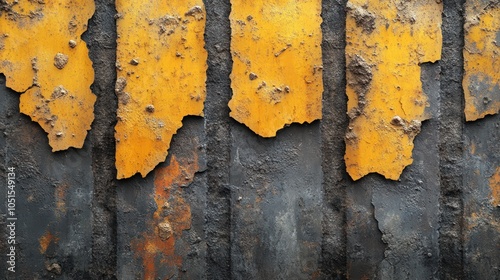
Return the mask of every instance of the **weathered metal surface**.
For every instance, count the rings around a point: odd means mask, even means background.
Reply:
[[[264,139],[230,118],[228,104],[231,96],[230,1],[207,0],[207,22],[205,38],[208,54],[206,118],[188,117],[173,138],[168,158],[145,177],[116,180],[114,127],[118,97],[114,94],[116,75],[115,65],[116,37],[114,0],[96,1],[96,12],[84,37],[88,44],[96,75],[93,92],[98,95],[95,108],[96,118],[83,149],[51,153],[44,141],[45,133],[26,117],[18,113],[19,95],[5,87],[5,78],[0,74],[0,177],[4,183],[8,165],[15,165],[18,178],[18,272],[14,275],[4,269],[0,270],[0,279],[159,279],[240,279],[244,278],[353,279],[497,279],[500,266],[498,220],[499,115],[495,115],[470,123],[464,121],[462,86],[464,29],[463,0],[444,0],[443,53],[439,63],[421,63],[417,74],[429,105],[425,113],[436,117],[423,123],[412,153],[414,161],[401,176],[400,181],[390,181],[374,173],[354,182],[346,171],[344,159],[344,132],[348,127],[345,62],[345,1],[324,0],[322,14],[324,82],[323,120],[309,125],[293,125],[269,139]],[[3,205],[0,209],[0,254],[7,253],[5,209]],[[0,197],[5,197],[6,188],[0,187]]]
[[[204,48],[205,11],[202,0],[168,2],[156,1],[128,1],[116,0],[116,6],[118,11],[117,18],[117,66],[118,76],[115,90],[119,102],[117,115],[118,121],[116,125],[116,157],[117,179],[128,178],[139,172],[144,178],[159,163],[165,161],[172,137],[182,125],[182,119],[189,115],[202,116],[205,97],[206,65],[207,53]]]
[[[435,156],[439,153],[438,147],[439,139],[435,131],[439,128],[436,121],[431,120],[423,124],[422,131],[415,139],[415,148],[413,152],[414,163],[403,174],[398,182],[389,181],[380,176],[372,174],[348,185],[346,207],[347,219],[346,223],[347,237],[347,271],[349,279],[433,279],[438,277],[439,243],[438,237],[439,219],[439,157]],[[429,100],[436,101],[429,109],[432,114],[438,111],[437,99],[439,95],[440,86],[439,77],[440,69],[437,64],[423,64],[421,76],[422,87]]]
[[[500,116],[496,115],[488,121],[478,121],[478,123],[468,123],[464,128],[465,144],[465,161],[463,177],[464,194],[463,198],[464,220],[464,270],[466,279],[498,279],[500,275],[500,207],[498,203],[498,193],[500,186],[499,178],[500,164]]]
[[[465,44],[463,53],[464,57],[464,67],[465,71],[463,79],[463,86],[465,97],[465,115],[467,121],[474,121],[487,115],[496,114],[500,111],[500,6],[499,1],[493,1],[467,0],[465,7]]]
[[[93,187],[92,158],[88,144],[81,150],[73,149],[56,153],[52,153],[45,140],[45,133],[34,123],[18,112],[19,94],[5,87],[5,78],[0,75],[0,177],[2,181],[0,189],[1,204],[0,211],[2,218],[0,223],[2,264],[0,272],[0,279],[47,279],[58,278],[75,279],[89,277],[92,237],[92,210],[88,207],[91,203]],[[15,168],[15,227],[15,246],[16,250],[15,273],[8,271],[6,262],[7,244],[6,225],[13,221],[7,221],[7,189],[5,185],[8,167]]]
[[[90,87],[94,79],[94,73],[85,42],[80,37],[87,28],[87,22],[94,12],[94,2],[87,0],[68,1],[64,0],[56,1],[2,1],[0,5],[0,73],[4,73],[7,79],[7,87],[22,93],[19,106],[21,112],[29,116],[43,128],[48,134],[49,143],[53,151],[65,150],[71,147],[81,148],[94,117],[93,108],[96,98],[91,92]]]
[[[354,0],[347,3],[348,12],[346,31],[347,45],[346,49],[348,110],[348,114],[351,120],[346,135],[346,152],[345,159],[348,173],[355,181],[369,173],[379,173],[388,179],[397,180],[404,168],[412,163],[413,138],[420,132],[421,122],[431,117],[425,110],[429,106],[427,98],[422,89],[419,64],[426,62],[434,62],[440,58],[442,38],[441,33],[441,20],[442,4],[432,0],[414,2],[402,1],[394,1],[369,4],[365,1]]]
[[[137,179],[127,182],[120,182],[118,192],[118,278],[123,279],[169,279],[176,278],[201,279],[204,266],[204,259],[206,248],[203,231],[204,218],[203,213],[204,197],[206,190],[202,177],[194,178],[196,173],[205,171],[205,152],[201,144],[204,140],[203,123],[200,119],[187,119],[186,124],[174,138],[172,150],[166,163],[159,165],[154,172],[144,179]]]
[[[292,125],[289,129],[279,132],[276,138],[263,139],[251,133],[243,127],[234,127],[232,131],[232,143],[230,175],[232,224],[231,228],[232,260],[232,278],[237,279],[309,279],[319,276],[319,264],[321,245],[322,222],[321,215],[322,188],[321,153],[319,142],[319,124],[315,124],[304,126]]]
[[[231,21],[231,52],[233,59],[233,66],[230,78],[233,91],[233,96],[229,104],[231,111],[230,115],[239,122],[244,124],[257,134],[264,137],[274,137],[279,129],[292,123],[308,123],[321,118],[321,105],[323,88],[322,77],[321,42],[321,1],[317,0],[295,1],[252,1],[232,0]]]

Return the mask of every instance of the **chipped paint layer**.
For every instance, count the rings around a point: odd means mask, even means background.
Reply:
[[[464,52],[464,72],[463,84],[465,99],[465,115],[467,121],[473,121],[485,117],[486,115],[497,114],[500,110],[500,4],[492,2],[473,0],[467,0],[466,5],[465,42]]]
[[[94,73],[86,44],[80,37],[87,28],[87,22],[94,12],[94,1],[86,0],[58,0],[56,1],[2,1],[0,9],[0,72],[5,74],[7,81],[7,86],[15,91],[23,93],[20,98],[20,111],[29,116],[43,128],[48,134],[49,143],[53,151],[65,150],[71,147],[81,148],[94,117],[93,109],[96,98],[91,92],[90,87],[94,80]]]
[[[278,130],[291,123],[299,123],[310,122],[321,118],[321,99],[323,90],[322,79],[321,40],[322,36],[320,27],[321,21],[321,1],[317,0],[293,1],[253,1],[231,0],[232,8],[230,17],[232,30],[231,51],[233,59],[233,67],[231,77],[233,96],[229,104],[231,111],[230,116],[247,126],[256,133],[264,137],[274,137]]]
[[[119,100],[118,111],[118,122],[115,128],[117,178],[128,178],[139,172],[144,177],[159,163],[164,161],[168,153],[171,138],[182,125],[182,119],[188,115],[202,116],[205,97],[206,65],[207,53],[204,47],[205,12],[202,0],[178,1],[130,1],[116,0],[117,12],[118,43],[117,50],[117,66],[118,76],[115,90]]]
[[[348,173],[355,181],[369,173],[377,172],[388,179],[397,180],[405,167],[412,163],[413,138],[420,132],[421,122],[429,118],[427,96],[422,92],[419,63],[432,62],[440,59],[442,41],[441,28],[441,20],[442,4],[435,0],[371,2],[360,0],[348,1],[348,11],[346,31],[347,47],[346,46],[348,113],[351,121],[346,136],[346,150],[345,159]]]
[[[490,187],[491,191],[492,203],[494,207],[500,207],[500,167],[497,167],[496,171],[495,172],[490,179],[489,182]]]
[[[155,183],[154,198],[157,209],[148,224],[148,229],[138,238],[132,242],[132,247],[137,257],[143,260],[144,272],[143,279],[156,279],[161,276],[157,274],[158,267],[166,268],[171,271],[176,271],[182,267],[182,255],[175,246],[176,240],[180,238],[184,230],[190,229],[191,225],[191,210],[189,204],[183,199],[183,188],[189,185],[192,181],[196,172],[199,170],[197,154],[194,154],[194,159],[178,159],[173,155],[169,165],[155,171]]]

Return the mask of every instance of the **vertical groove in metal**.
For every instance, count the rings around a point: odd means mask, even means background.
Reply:
[[[443,29],[443,42],[441,66],[441,97],[439,122],[440,120],[440,179],[441,189],[440,206],[441,210],[439,246],[440,250],[440,279],[463,279],[463,246],[462,242],[463,220],[463,202],[462,169],[464,148],[463,143],[463,91],[462,87],[463,65],[463,56],[462,52],[464,44],[463,29],[464,22],[463,13],[464,0],[444,0],[444,6],[442,31]]]
[[[232,64],[230,53],[230,24],[229,20],[230,6],[229,0],[204,0],[207,16],[205,35],[205,47],[208,53],[207,98],[205,104],[205,124],[207,139],[207,163],[208,171],[207,175],[208,185],[207,189],[206,224],[205,232],[207,243],[207,279],[231,279],[231,251],[230,247],[231,221],[229,175],[231,136],[231,124],[228,120],[229,112],[227,105],[231,97],[231,93],[229,76]]]

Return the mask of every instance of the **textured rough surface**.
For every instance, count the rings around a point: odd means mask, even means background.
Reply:
[[[345,159],[348,172],[353,179],[357,180],[369,173],[379,173],[388,179],[397,180],[405,167],[412,163],[413,140],[420,131],[422,121],[430,117],[426,110],[429,105],[427,98],[422,89],[419,64],[426,62],[434,62],[441,57],[441,19],[442,5],[433,0],[417,1],[395,1],[367,4],[363,1],[354,0],[347,3],[348,12],[346,31],[347,44],[346,51],[346,63],[348,106],[348,114],[351,120],[346,135],[346,152]]]
[[[203,140],[203,122],[199,119],[190,118],[185,120],[185,125],[173,139],[172,151],[167,160],[145,179],[135,179],[128,182],[120,182],[120,189],[118,193],[118,218],[119,222],[118,231],[120,237],[118,241],[118,279],[154,279],[181,278],[200,279],[204,266],[204,256],[206,249],[203,233],[203,225],[204,183],[199,178],[194,181],[195,173],[206,170],[205,151],[200,144]],[[142,197],[143,202],[136,202],[137,197]]]
[[[128,178],[139,172],[144,178],[159,163],[165,161],[172,137],[182,125],[182,119],[188,115],[203,116],[203,103],[205,99],[206,64],[207,54],[204,48],[205,11],[201,0],[179,1],[165,3],[160,1],[126,1],[118,0],[116,4],[118,12],[117,17],[118,44],[117,51],[117,66],[118,75],[115,90],[119,102],[117,115],[118,121],[116,128],[116,158],[117,178]]]
[[[500,111],[500,1],[493,1],[467,0],[465,7],[465,45],[463,53],[464,57],[464,67],[465,71],[463,79],[463,86],[465,97],[465,115],[467,121],[474,121],[487,115],[496,114]]]
[[[56,1],[14,1],[10,2],[2,1],[0,13],[0,73],[4,73],[7,79],[7,87],[22,93],[19,106],[21,112],[29,116],[43,128],[48,134],[49,143],[53,151],[65,150],[71,147],[81,148],[94,117],[93,109],[96,98],[90,90],[90,86],[94,80],[94,73],[86,44],[80,37],[87,28],[87,22],[94,12],[94,2],[87,0],[70,1],[64,0]],[[70,46],[70,41],[74,42],[75,46]]]
[[[498,279],[500,266],[498,216],[499,115],[488,116],[474,122],[465,122],[463,88],[464,0],[444,0],[442,59],[435,63],[421,63],[417,75],[430,107],[426,107],[426,113],[435,117],[423,123],[412,153],[413,164],[407,167],[397,182],[371,173],[356,182],[351,179],[345,168],[345,135],[350,119],[347,115],[345,33],[347,1],[324,0],[322,5],[323,119],[306,125],[293,124],[273,137],[264,139],[229,117],[228,103],[231,97],[230,0],[206,0],[207,96],[205,103],[205,117],[185,117],[182,127],[172,139],[169,156],[144,178],[116,179],[114,130],[118,98],[115,94],[116,76],[116,33],[114,0],[96,0],[96,11],[83,35],[96,73],[92,90],[98,97],[94,109],[95,119],[83,149],[52,153],[38,124],[18,112],[19,94],[5,87],[5,77],[0,74],[0,180],[5,182],[8,166],[16,167],[18,221],[17,236],[17,274],[0,269],[0,279],[247,279]],[[0,187],[0,262],[8,249],[6,239],[5,198],[7,189]],[[377,20],[369,13],[359,10],[354,13],[362,31],[375,33]],[[137,67],[144,63],[139,57]],[[0,10],[6,1],[0,0]]]
[[[275,1],[252,1],[232,0],[231,21],[231,52],[233,59],[233,68],[231,74],[231,86],[233,90],[233,96],[229,104],[231,111],[230,115],[239,122],[244,124],[257,134],[264,137],[274,137],[279,129],[292,123],[308,123],[321,118],[321,98],[323,90],[322,75],[320,14],[321,10],[321,4],[320,0],[290,1],[279,0]]]

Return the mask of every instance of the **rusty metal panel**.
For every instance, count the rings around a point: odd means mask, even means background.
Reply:
[[[465,278],[488,279],[500,276],[500,207],[498,195],[500,187],[500,138],[499,134],[500,116],[496,114],[494,117],[466,125],[464,130],[465,142],[465,161],[463,177],[464,194],[463,198],[464,208],[464,256]]]
[[[263,140],[256,135],[250,133],[243,127],[234,127],[232,131],[232,141],[230,179],[232,224],[231,228],[232,260],[232,276],[236,279],[311,279],[319,275],[319,265],[322,227],[321,220],[322,185],[321,154],[319,142],[319,128],[318,124],[304,126],[292,125],[289,129],[279,132],[276,138]]]
[[[117,115],[118,121],[116,127],[116,166],[118,179],[127,178],[139,173],[144,177],[159,163],[165,161],[172,137],[182,125],[183,118],[189,115],[202,116],[205,97],[206,66],[207,53],[204,48],[205,9],[201,0],[167,2],[157,1],[128,1],[116,0],[116,6],[118,11],[117,18],[117,66],[118,76],[115,90],[119,102]]]
[[[38,122],[48,135],[49,143],[54,151],[66,150],[70,147],[81,148],[94,117],[93,108],[96,98],[90,90],[90,86],[94,80],[94,73],[86,44],[80,37],[87,28],[87,22],[94,12],[94,2],[89,0],[81,0],[75,1],[60,0],[56,1],[2,1],[0,8],[0,73],[4,73],[7,79],[7,86],[16,91],[22,93],[19,106],[21,112],[31,117],[34,122]]]
[[[92,160],[89,145],[80,150],[73,149],[53,154],[46,142],[45,132],[18,111],[19,95],[5,87],[5,78],[0,75],[0,168],[2,184],[0,195],[2,201],[0,211],[2,218],[0,223],[2,263],[0,274],[1,279],[48,279],[59,278],[73,279],[89,277],[92,241],[92,212],[89,206],[92,202],[93,180]],[[4,184],[9,166],[15,168],[14,209],[16,221],[7,220],[7,189]],[[15,273],[7,272],[6,254],[10,253],[11,245],[15,246]],[[15,244],[6,244],[8,236],[13,236],[10,232],[6,232],[7,224],[15,222]]]
[[[346,135],[346,150],[345,159],[348,173],[355,181],[369,173],[379,173],[388,179],[397,180],[405,167],[412,163],[413,138],[420,132],[421,122],[431,117],[426,110],[429,105],[427,97],[422,90],[419,64],[426,62],[434,62],[440,58],[442,40],[441,27],[442,4],[434,0],[416,1],[402,1],[371,3],[361,0],[354,0],[347,3],[348,13],[346,24],[346,59],[348,107],[348,114],[351,120]]]
[[[401,177],[399,181],[389,181],[378,175],[372,174],[349,185],[346,199],[347,229],[347,272],[350,279],[434,279],[438,277],[439,243],[438,234],[439,222],[439,162],[438,151],[439,137],[435,132],[438,128],[438,121],[431,120],[423,124],[421,133],[415,139],[415,148],[412,154],[414,162]],[[440,88],[440,83],[439,79],[440,69],[437,64],[423,64],[420,78],[423,90],[430,100],[434,101],[433,105],[427,109],[434,114],[438,111],[438,99]]]
[[[463,53],[464,57],[464,67],[465,71],[463,79],[463,86],[465,97],[465,115],[467,121],[474,121],[487,115],[496,114],[500,111],[500,6],[498,1],[492,1],[468,0],[465,5],[466,17],[464,29],[465,35],[465,44]]]
[[[198,174],[206,169],[205,152],[202,146],[204,140],[203,123],[200,119],[185,119],[186,124],[173,139],[172,151],[165,163],[161,164],[147,178],[120,182],[118,188],[118,271],[117,278],[122,279],[198,279],[203,278],[206,249],[204,233],[203,232],[206,185],[203,177]]]
[[[322,77],[321,42],[321,1],[317,0],[293,1],[252,1],[232,0],[231,21],[231,52],[233,59],[233,66],[230,78],[233,95],[229,104],[231,117],[247,126],[256,133],[264,137],[274,137],[279,129],[292,123],[308,123],[321,118],[321,104],[323,88]]]

